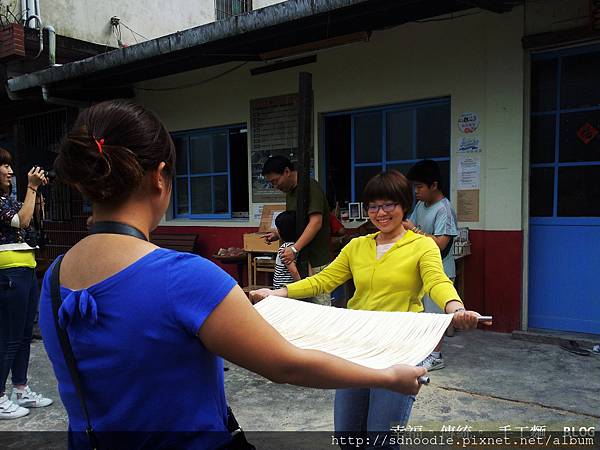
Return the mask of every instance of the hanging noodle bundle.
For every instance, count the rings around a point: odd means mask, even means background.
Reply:
[[[368,367],[379,369],[402,363],[412,365],[416,365],[428,356],[438,343],[452,319],[452,314],[437,314],[402,312],[391,312],[352,310],[323,306],[286,298],[270,296],[255,305],[256,310],[268,322],[288,341],[299,348],[319,350]]]

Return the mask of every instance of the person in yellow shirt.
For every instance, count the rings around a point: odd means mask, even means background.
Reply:
[[[254,303],[270,295],[301,299],[331,291],[351,278],[357,288],[348,303],[348,309],[379,311],[422,312],[424,308],[419,295],[423,290],[447,313],[454,315],[452,323],[456,328],[471,329],[477,326],[479,313],[466,310],[450,279],[444,273],[439,248],[432,239],[404,228],[403,219],[411,208],[413,200],[411,186],[407,179],[399,171],[391,170],[377,175],[368,182],[363,193],[364,203],[371,221],[379,231],[375,233],[353,239],[342,250],[338,257],[320,273],[276,290],[262,289],[249,293]],[[370,432],[389,431],[393,425],[405,426],[408,421],[415,397],[381,389],[338,389],[335,396],[334,419],[336,432]]]
[[[44,171],[38,167],[32,168],[28,175],[28,184],[24,202],[19,202],[10,196],[13,176],[11,154],[6,150],[0,147],[0,420],[20,418],[28,414],[30,408],[43,407],[52,404],[52,400],[32,391],[27,385],[27,375],[34,320],[37,311],[38,299],[37,282],[35,272],[36,263],[34,251],[35,243],[28,242],[27,235],[34,212],[39,186],[47,183]],[[13,389],[10,399],[5,393],[5,385],[10,372],[12,376]]]

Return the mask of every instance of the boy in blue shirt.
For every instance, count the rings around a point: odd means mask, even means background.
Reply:
[[[432,238],[440,249],[444,271],[452,281],[455,277],[455,263],[452,248],[453,240],[458,234],[455,210],[440,188],[441,176],[438,164],[431,160],[424,160],[417,163],[409,170],[407,177],[413,184],[415,192],[417,203],[409,217],[405,222],[405,228],[410,229],[417,233],[426,235]],[[424,360],[420,365],[424,366],[428,371],[440,369],[445,366],[441,351],[442,339],[431,355]],[[432,313],[443,313],[426,294],[423,299],[425,312]]]

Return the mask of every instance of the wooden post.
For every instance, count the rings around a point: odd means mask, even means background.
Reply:
[[[313,102],[312,93],[312,74],[305,72],[299,72],[299,79],[298,123],[298,156],[296,168],[298,176],[296,216],[296,232],[298,238],[301,235],[308,222],[309,189],[312,133],[312,106]],[[297,265],[300,273],[303,278],[308,275],[308,262],[307,251],[305,250],[298,255]]]

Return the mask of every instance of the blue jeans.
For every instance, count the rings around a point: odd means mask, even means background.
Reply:
[[[27,375],[34,321],[37,311],[38,299],[37,281],[35,275],[35,269],[29,268],[11,268],[7,269],[0,269],[0,396],[5,392],[5,386],[9,373],[12,372],[12,385],[27,385]]]
[[[407,426],[415,397],[381,389],[338,389],[335,396],[334,415],[334,425],[336,433],[348,433],[359,434],[383,432],[390,432],[391,428],[397,426]],[[390,448],[377,446],[376,449]],[[356,448],[355,444],[347,448]]]

